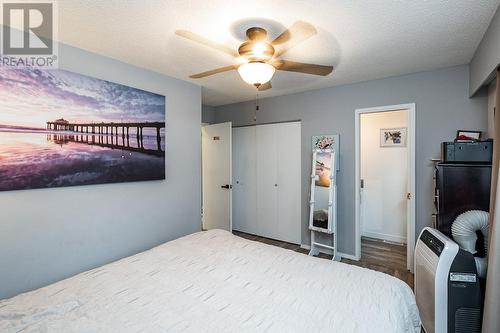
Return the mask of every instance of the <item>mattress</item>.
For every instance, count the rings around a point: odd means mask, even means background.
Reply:
[[[386,274],[350,265],[312,257],[277,247],[243,239],[220,229],[192,234],[166,243],[150,250],[83,273],[40,289],[0,301],[0,332],[203,332],[382,332],[387,333],[420,332],[420,319],[412,290],[403,282]]]

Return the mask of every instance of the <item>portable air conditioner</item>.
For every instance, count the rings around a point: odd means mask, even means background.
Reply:
[[[415,294],[424,330],[428,333],[479,333],[481,328],[482,306],[482,295],[473,255],[465,250],[460,249],[456,243],[437,230],[430,228],[424,228],[420,235],[416,245],[415,254]]]

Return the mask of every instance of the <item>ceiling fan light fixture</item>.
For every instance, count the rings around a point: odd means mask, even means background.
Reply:
[[[298,21],[291,26],[271,41],[269,41],[267,32],[264,28],[258,27],[249,28],[246,32],[247,40],[241,44],[236,52],[231,48],[213,41],[197,34],[184,30],[176,30],[176,35],[223,52],[230,55],[235,58],[232,65],[227,66],[191,75],[190,78],[198,79],[210,76],[216,74],[231,71],[237,69],[242,79],[247,83],[253,85],[260,91],[271,89],[272,86],[270,82],[276,70],[308,74],[322,76],[328,76],[333,70],[333,66],[304,63],[286,60],[281,59],[281,56],[297,45],[318,33],[310,23]],[[275,46],[280,46],[276,51]]]
[[[275,68],[271,65],[263,62],[249,62],[238,67],[238,72],[242,79],[247,83],[258,87],[259,86],[270,81],[273,76],[275,72]]]
[[[256,56],[264,57],[265,55],[266,49],[267,49],[265,44],[261,42],[258,42],[253,45],[253,52],[255,55]]]

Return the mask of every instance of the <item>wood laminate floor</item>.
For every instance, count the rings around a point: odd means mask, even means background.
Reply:
[[[351,260],[343,258],[341,261],[345,263],[354,265],[378,271],[383,272],[396,277],[404,281],[413,289],[413,274],[406,269],[406,245],[399,245],[385,242],[368,238],[362,238],[362,253],[360,261]],[[294,244],[253,235],[233,230],[233,234],[250,240],[257,241],[267,244],[276,246],[304,254],[308,254],[308,250],[300,248],[300,245]],[[319,258],[329,259],[333,256],[320,253]]]

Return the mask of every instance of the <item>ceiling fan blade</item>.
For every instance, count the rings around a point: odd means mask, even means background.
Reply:
[[[274,46],[281,45],[274,56],[278,57],[286,52],[290,49],[304,41],[317,33],[316,29],[310,24],[306,22],[302,21],[297,21],[290,27],[270,43]]]
[[[232,66],[228,66],[215,69],[199,73],[190,76],[190,78],[192,78],[197,79],[224,72],[236,69],[237,67],[238,66],[230,65]]]
[[[226,46],[212,41],[204,37],[189,31],[185,30],[176,30],[176,35],[204,45],[223,52],[230,55],[234,57],[238,57],[239,55],[236,51]]]
[[[267,90],[272,88],[271,82],[270,81],[268,82],[263,84],[258,87],[258,91],[262,91]]]
[[[326,76],[330,74],[333,70],[333,66],[329,66],[303,63],[285,60],[277,60],[272,63],[276,68],[278,70],[296,72],[310,74],[315,75]]]

